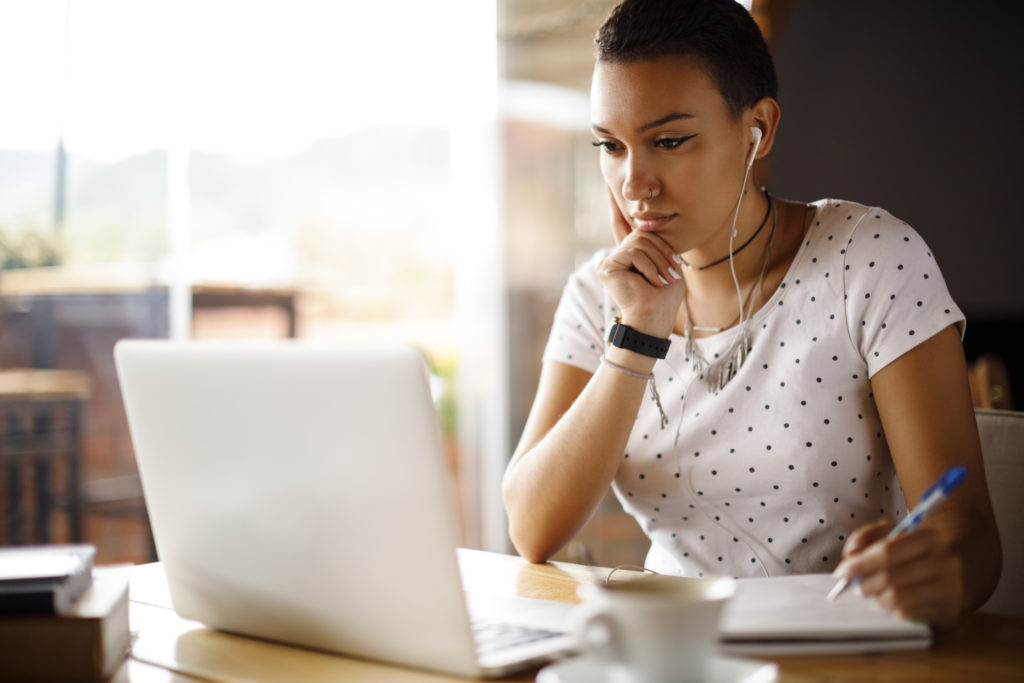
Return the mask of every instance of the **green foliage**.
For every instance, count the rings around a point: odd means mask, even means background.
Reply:
[[[443,434],[447,440],[453,440],[457,438],[457,419],[458,401],[456,393],[456,387],[458,366],[457,357],[453,354],[447,354],[440,357],[431,353],[426,348],[419,348],[422,354],[433,381],[440,380],[441,384],[440,394],[434,397],[440,420]]]
[[[31,227],[26,227],[17,232],[10,232],[0,228],[0,270],[52,266],[60,265],[62,261],[62,251],[59,245],[59,241],[42,231]]]
[[[445,389],[438,406],[443,432],[450,439],[457,439],[457,399],[456,390],[457,359],[453,354],[443,358],[435,359],[432,370],[444,381]]]

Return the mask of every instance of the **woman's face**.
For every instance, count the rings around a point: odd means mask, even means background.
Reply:
[[[600,147],[600,168],[616,204],[632,229],[656,231],[679,253],[705,250],[716,258],[728,249],[728,235],[751,147],[747,117],[733,118],[723,97],[699,65],[692,59],[673,57],[629,63],[596,63],[591,90],[591,113],[595,145]]]

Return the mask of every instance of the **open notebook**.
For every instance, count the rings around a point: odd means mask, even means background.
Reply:
[[[719,628],[722,651],[731,655],[831,654],[926,648],[931,642],[931,633],[928,625],[906,619],[884,609],[873,600],[863,597],[855,590],[848,591],[835,601],[826,601],[826,597],[836,580],[829,574],[806,575],[747,579],[737,581],[737,593],[725,608]]]

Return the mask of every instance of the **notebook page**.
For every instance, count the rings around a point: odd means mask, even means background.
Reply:
[[[798,640],[819,641],[823,640],[904,639],[930,639],[930,630],[925,624],[905,619],[884,609],[872,599],[864,598],[855,589],[847,591],[835,601],[827,601],[826,596],[836,582],[828,573],[791,576],[743,579],[737,580],[737,592],[725,608],[719,628],[722,640]]]

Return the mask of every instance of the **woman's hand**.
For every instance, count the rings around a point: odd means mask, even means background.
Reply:
[[[676,319],[685,291],[677,260],[671,246],[658,233],[633,230],[623,215],[609,189],[610,211],[613,231],[618,247],[597,265],[597,273],[603,284],[622,312],[622,322],[649,335],[667,338],[675,327]]]
[[[938,531],[923,525],[914,531],[890,540],[885,539],[895,524],[887,520],[859,528],[848,539],[843,550],[844,559],[836,569],[834,576],[850,579],[861,577],[859,587],[863,595],[877,599],[881,605],[906,617],[925,621],[940,629],[949,629],[956,625],[964,604],[963,573],[960,557],[950,549]]]

